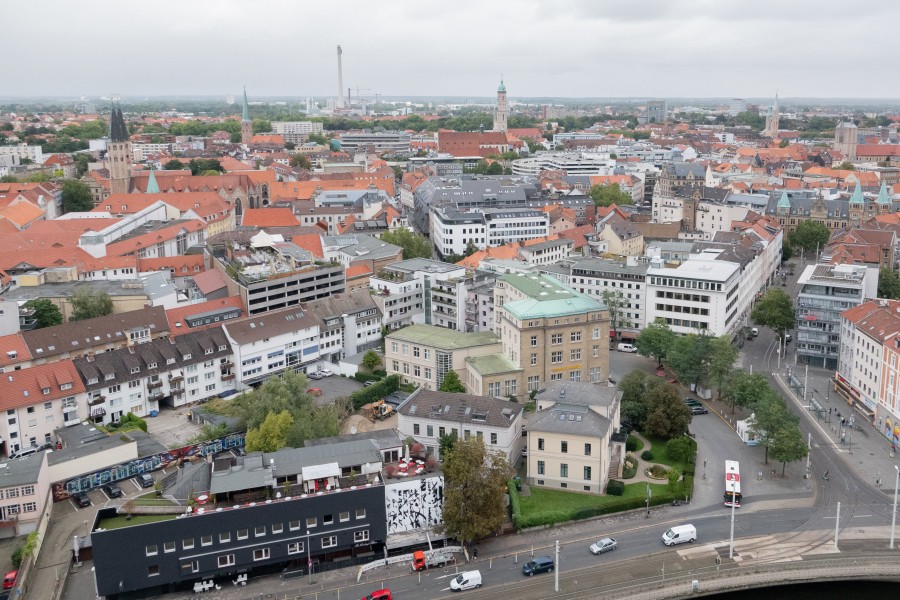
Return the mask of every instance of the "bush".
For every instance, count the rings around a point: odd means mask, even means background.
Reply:
[[[354,410],[358,410],[364,405],[381,399],[396,391],[400,385],[400,379],[398,375],[392,375],[368,387],[363,388],[352,393],[350,397]]]
[[[626,442],[626,452],[633,452],[638,450],[640,446],[640,440],[634,436],[628,435]]]
[[[644,450],[641,455],[641,459],[645,461],[653,461],[654,459],[654,455],[652,451],[650,450]]]
[[[625,486],[624,482],[617,480],[612,479],[608,481],[607,490],[607,495],[622,496],[625,490]]]
[[[387,372],[384,370],[377,369],[372,371],[372,375],[376,376],[378,379],[383,378],[387,376]]]
[[[666,444],[666,455],[671,459],[677,462],[684,463],[688,462],[690,458],[696,451],[696,442],[688,436],[682,436],[669,440]]]
[[[624,462],[623,469],[623,479],[629,479],[635,477],[637,470],[637,461],[631,456],[627,456]]]
[[[510,506],[511,518],[514,524],[518,528],[522,528],[518,523],[521,518],[521,513],[519,497],[517,489],[517,482],[511,478],[507,484],[508,492],[510,500]],[[431,459],[434,457],[428,457]]]

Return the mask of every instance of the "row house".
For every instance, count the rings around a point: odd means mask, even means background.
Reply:
[[[232,346],[221,328],[214,328],[170,338],[161,338],[141,345],[87,356],[75,360],[75,366],[86,388],[91,420],[98,423],[118,422],[124,414],[131,413],[144,418],[164,405],[175,408],[208,399],[221,393],[236,389],[233,369]]]
[[[30,367],[2,374],[2,386],[3,392],[0,396],[0,409],[5,410],[5,416],[0,423],[0,438],[4,442],[7,455],[26,449],[52,443],[55,430],[63,426],[76,425],[88,416],[88,403],[86,389],[72,360],[68,359]]]
[[[372,296],[367,289],[356,289],[347,293],[338,294],[305,303],[304,308],[308,314],[317,320],[321,333],[320,337],[319,354],[333,362],[380,346],[381,340],[382,314]]]

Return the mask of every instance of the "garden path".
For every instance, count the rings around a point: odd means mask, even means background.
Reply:
[[[636,474],[633,478],[625,479],[621,480],[627,484],[641,482],[647,482],[657,484],[664,484],[668,483],[668,479],[655,479],[646,475],[645,471],[652,466],[660,463],[650,462],[646,461],[640,458],[640,452],[652,448],[651,443],[639,433],[633,430],[630,435],[636,437],[643,443],[643,447],[641,451],[636,453],[630,453],[638,464]],[[659,448],[655,451],[664,451],[664,448]]]

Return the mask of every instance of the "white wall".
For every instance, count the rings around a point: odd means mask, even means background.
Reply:
[[[443,523],[443,491],[444,485],[443,476],[426,477],[396,482],[385,483],[385,494],[388,535],[419,529],[434,527]]]

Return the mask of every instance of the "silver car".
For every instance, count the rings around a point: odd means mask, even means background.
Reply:
[[[590,546],[590,550],[592,554],[596,555],[617,549],[617,541],[613,538],[607,537],[599,540]]]

